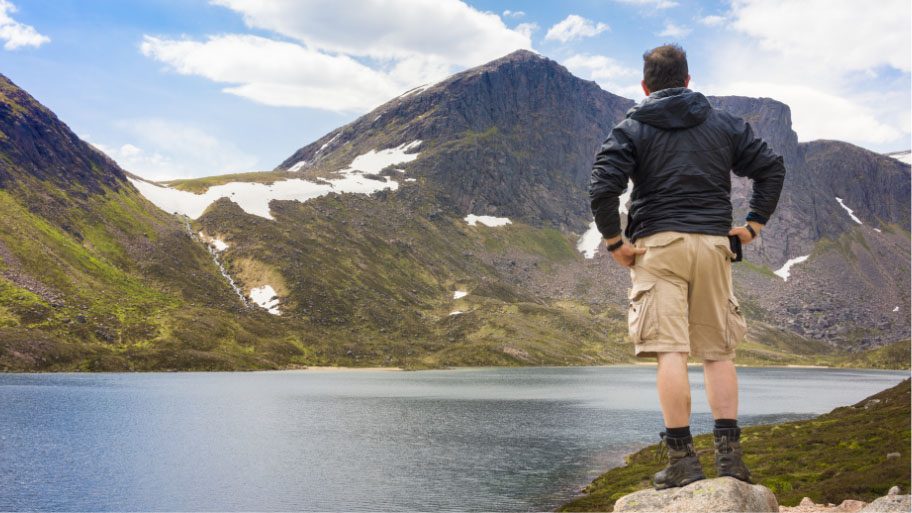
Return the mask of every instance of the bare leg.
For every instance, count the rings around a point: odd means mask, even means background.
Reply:
[[[687,369],[687,353],[667,352],[657,354],[658,365],[657,380],[657,385],[660,402],[666,427],[671,428],[689,426],[689,420],[691,409],[691,395]]]
[[[714,419],[737,419],[738,409],[738,387],[736,370],[732,360],[715,361],[709,360],[703,360],[706,394]]]

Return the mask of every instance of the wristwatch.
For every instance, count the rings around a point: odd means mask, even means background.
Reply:
[[[751,233],[752,239],[752,240],[756,238],[757,237],[757,233],[756,232],[750,225],[751,224],[745,224],[745,228]]]
[[[623,246],[624,242],[623,238],[619,239],[619,240],[612,244],[607,246],[607,251],[612,252],[618,249],[622,246]]]

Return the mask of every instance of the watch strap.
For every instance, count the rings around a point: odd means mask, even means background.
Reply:
[[[622,246],[623,246],[624,242],[623,238],[619,239],[619,240],[612,244],[607,246],[607,251],[612,252],[618,249]]]
[[[751,233],[752,239],[754,239],[757,237],[757,233],[756,232],[750,224],[746,224],[745,226],[747,230]]]

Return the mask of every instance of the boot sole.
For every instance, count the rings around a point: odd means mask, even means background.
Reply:
[[[694,479],[687,480],[679,484],[671,485],[656,485],[655,488],[657,490],[662,490],[671,488],[682,487],[687,485],[701,480],[705,480],[706,479],[705,475]]]

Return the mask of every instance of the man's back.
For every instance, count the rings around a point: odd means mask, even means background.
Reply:
[[[675,231],[725,236],[731,228],[730,171],[755,181],[751,210],[765,221],[775,209],[784,173],[781,157],[772,152],[762,140],[754,136],[750,126],[741,119],[711,106],[705,96],[685,88],[671,88],[656,92],[628,112],[627,118],[616,126],[602,148],[593,167],[593,177],[590,192],[598,226],[613,224],[616,210],[600,203],[599,199],[616,195],[618,182],[626,185],[628,177],[634,185],[626,235],[630,241],[661,231]]]

